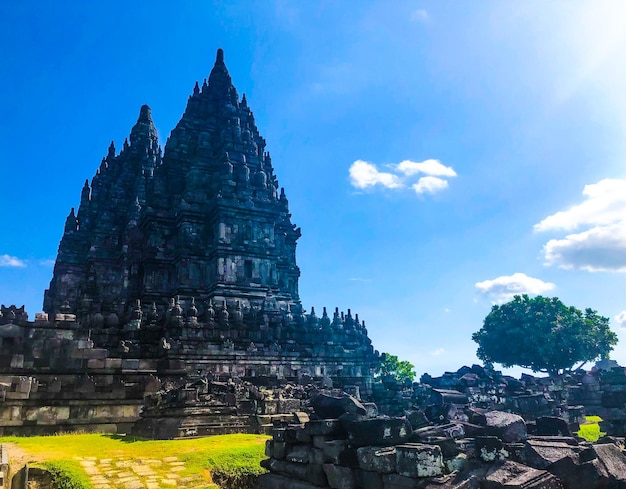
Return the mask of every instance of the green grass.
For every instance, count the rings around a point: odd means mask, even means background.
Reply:
[[[58,473],[58,477],[68,477],[67,481],[77,481],[89,484],[89,477],[81,461],[93,460],[99,465],[103,460],[126,461],[131,464],[149,464],[156,475],[161,478],[167,478],[172,471],[166,459],[175,457],[179,462],[184,462],[183,469],[176,472],[177,476],[203,478],[208,485],[213,482],[212,474],[225,482],[224,487],[228,486],[228,481],[254,478],[265,471],[259,465],[264,458],[264,446],[268,436],[237,434],[182,440],[146,440],[123,436],[102,434],[63,434],[54,436],[32,437],[1,437],[0,443],[13,443],[26,452],[33,462],[52,468]],[[79,485],[71,486],[62,484],[58,487],[66,487],[74,489],[90,489],[90,485]],[[111,487],[123,487],[122,483]]]
[[[590,442],[594,442],[607,433],[600,431],[599,422],[603,421],[599,416],[586,416],[586,422],[580,425],[580,430],[576,434],[580,437]]]
[[[61,460],[57,460],[55,461],[48,461],[41,464],[41,465],[50,472],[55,487],[66,489],[93,489],[88,477],[81,468],[79,464],[73,461]]]

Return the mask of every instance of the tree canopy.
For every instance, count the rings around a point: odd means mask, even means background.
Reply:
[[[476,356],[487,363],[499,363],[505,367],[518,366],[529,368],[536,372],[546,372],[553,375],[570,369],[579,362],[585,363],[600,358],[606,358],[618,340],[617,335],[609,329],[609,319],[598,315],[596,311],[588,308],[584,312],[574,307],[565,306],[558,298],[548,298],[540,296],[530,299],[528,295],[516,295],[513,300],[502,305],[494,305],[484,321],[482,328],[471,336],[479,346]]]
[[[414,365],[407,361],[406,360],[400,361],[397,356],[386,353],[381,354],[381,362],[376,372],[376,377],[384,377],[389,376],[394,377],[398,382],[413,381],[416,374],[414,370]]]

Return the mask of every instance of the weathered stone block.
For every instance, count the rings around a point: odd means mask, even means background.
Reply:
[[[328,436],[333,435],[346,435],[345,431],[337,419],[326,419],[322,420],[310,421],[305,424],[304,429],[305,433],[311,436],[322,435]]]
[[[323,467],[327,477],[329,486],[333,489],[356,489],[356,484],[352,468],[350,468],[332,464],[324,464]]]
[[[382,476],[383,484],[384,489],[418,489],[419,480],[415,478],[408,477],[397,474],[387,474]]]
[[[606,444],[597,444],[593,446],[593,450],[596,454],[598,459],[606,469],[609,475],[609,478],[612,484],[619,485],[619,488],[626,487],[626,458],[620,448],[613,444],[610,443]]]
[[[284,434],[284,438],[285,442],[294,444],[298,442],[298,438],[297,435],[298,431],[302,431],[302,428],[290,426],[286,428]]]
[[[624,391],[606,391],[602,393],[601,401],[602,407],[609,408],[623,408],[626,403],[626,390]]]
[[[443,459],[440,448],[437,446],[421,444],[404,444],[396,446],[396,469],[398,474],[408,477],[436,477],[442,475],[444,471]]]
[[[137,370],[139,366],[139,360],[137,359],[122,359],[122,369],[135,370]]]
[[[357,450],[354,448],[348,448],[341,452],[338,456],[338,464],[343,466],[355,468],[359,466],[358,461]]]
[[[424,427],[417,430],[413,431],[411,439],[416,442],[425,441],[442,437],[451,438],[463,438],[466,434],[463,425],[455,423],[448,423],[443,425],[429,426]]]
[[[345,393],[340,396],[334,396],[324,393],[320,393],[310,399],[310,404],[313,408],[315,412],[319,417],[327,419],[334,419],[338,418],[344,414],[352,414],[365,415],[367,411],[358,399]]]
[[[443,458],[447,459],[456,457],[460,451],[456,443],[455,439],[451,438],[440,438],[430,441],[428,444],[436,445],[440,447],[442,454]]]
[[[465,454],[461,453],[456,456],[452,458],[448,459],[444,459],[444,463],[447,473],[460,472],[464,469],[465,465],[466,467],[468,457]]]
[[[536,419],[536,435],[541,436],[571,436],[572,434],[570,431],[568,423],[562,418],[550,416],[541,416]]]
[[[491,462],[507,458],[508,454],[503,448],[503,443],[501,439],[495,436],[480,436],[475,438],[475,448],[478,455],[483,462]]]
[[[261,475],[258,481],[260,489],[319,489],[319,487],[308,482],[298,480],[273,473],[270,473]]]
[[[481,489],[563,489],[561,482],[553,475],[546,471],[534,469],[518,463],[510,461],[496,463],[488,472],[485,478],[481,483]]]
[[[68,420],[70,416],[70,408],[67,406],[60,406],[56,407],[52,406],[44,406],[36,408],[29,408],[24,411],[24,419],[28,421],[34,421],[38,424],[54,425],[62,421]]]
[[[307,464],[306,467],[306,479],[307,481],[319,486],[325,486],[327,483],[327,478],[324,470],[323,469],[323,465],[319,464]]]
[[[359,469],[354,469],[353,473],[354,473],[355,480],[357,487],[364,489],[383,489],[383,482],[382,475],[377,472],[372,472]]]
[[[311,448],[311,449],[309,453],[309,463],[314,464],[322,465],[327,462],[326,458],[322,450],[320,449],[315,448]]]
[[[566,457],[572,457],[576,458],[581,451],[581,447],[575,445],[535,439],[528,439],[525,444],[523,454],[523,462],[532,467],[539,469],[545,469],[552,464]]]
[[[104,359],[106,358],[108,354],[108,350],[103,348],[94,348],[92,349],[88,349],[84,350],[84,357],[82,358],[91,359]]]
[[[271,432],[274,441],[280,441],[285,442],[285,433],[286,429],[284,428],[273,428]]]
[[[369,403],[362,403],[365,409],[366,409],[366,413],[365,416],[369,418],[373,418],[378,416],[379,412],[378,408],[376,404],[371,402]]]
[[[271,440],[273,441],[273,450],[274,458],[283,460],[286,456],[288,445],[284,442],[275,440]]]
[[[305,430],[301,428],[297,430],[296,429],[295,435],[296,443],[311,443],[311,436],[310,436],[303,431]]]
[[[271,458],[274,456],[273,449],[274,444],[274,440],[268,439],[270,440],[266,440],[265,446],[265,450],[264,452],[266,457]]]
[[[370,471],[383,474],[384,473],[392,473],[396,471],[396,449],[393,447],[362,447],[357,449],[358,462],[361,469],[365,471]]]
[[[307,445],[294,445],[288,448],[285,459],[288,461],[298,463],[309,463],[311,457],[310,453],[313,448]]]
[[[301,402],[299,399],[280,399],[278,402],[278,412],[283,413],[291,413],[299,411],[302,409]]]
[[[321,449],[324,457],[324,461],[332,463],[338,463],[339,457],[341,453],[347,449],[348,445],[347,440],[331,440],[323,442]]]
[[[330,436],[320,435],[313,435],[315,436],[311,436],[311,442],[314,447],[318,448],[323,449],[324,445],[326,442],[335,440],[335,438]]]
[[[105,367],[105,361],[101,359],[89,359],[87,362],[87,368],[92,369],[104,369]]]
[[[486,433],[489,435],[497,436],[505,442],[517,442],[524,441],[527,436],[526,425],[522,417],[515,414],[498,411],[485,412],[486,424]]]
[[[389,418],[385,417],[373,418],[365,418],[346,415],[339,419],[343,427],[348,433],[348,439],[351,445],[355,447],[370,446],[389,446],[408,441],[412,433],[410,424],[407,419],[403,417],[397,418]]]
[[[263,404],[263,408],[264,414],[271,415],[278,414],[279,412],[279,405],[278,400],[266,400]]]
[[[110,369],[118,369],[122,368],[122,359],[120,358],[109,358],[105,359],[105,368]]]
[[[157,366],[157,364],[156,360],[150,359],[140,359],[139,362],[138,368],[141,370],[156,370]]]
[[[19,369],[24,368],[24,355],[18,354],[14,354],[11,356],[10,367],[13,368]]]

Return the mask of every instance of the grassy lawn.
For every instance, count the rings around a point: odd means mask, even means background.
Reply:
[[[598,416],[586,416],[586,422],[580,425],[580,429],[577,434],[581,437],[585,439],[586,441],[593,442],[597,441],[600,437],[605,435],[606,433],[600,431],[599,422],[603,420]]]
[[[31,462],[60,464],[70,471],[75,470],[85,475],[94,489],[115,488],[138,488],[154,489],[170,487],[187,488],[201,488],[212,487],[211,471],[216,469],[219,474],[247,475],[265,472],[258,463],[263,459],[266,436],[254,435],[226,435],[195,439],[162,441],[136,439],[123,436],[100,434],[68,434],[42,437],[0,437],[0,443],[14,444],[23,451]],[[9,444],[9,456],[12,451]]]

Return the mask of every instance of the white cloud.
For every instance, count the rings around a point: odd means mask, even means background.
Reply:
[[[626,180],[616,179],[605,179],[595,184],[586,185],[582,191],[586,199],[582,204],[576,205],[565,211],[558,212],[544,219],[533,227],[535,231],[563,230],[571,231],[587,225],[599,226],[622,222],[626,219]]]
[[[350,178],[351,183],[354,187],[364,189],[368,187],[372,187],[378,184],[388,188],[398,188],[403,186],[398,176],[385,172],[380,172],[373,164],[360,160],[354,161],[349,170]]]
[[[55,260],[53,259],[43,259],[39,261],[39,264],[46,267],[53,267],[55,264]]]
[[[430,353],[431,356],[439,356],[445,353],[445,350],[442,348],[437,348],[437,349],[431,352]]]
[[[570,234],[560,239],[551,239],[544,245],[543,250],[546,265],[555,265],[565,269],[577,269],[591,271],[626,271],[626,179],[604,179],[597,183],[585,186],[583,192],[585,199],[581,204],[576,205],[565,211],[561,211],[547,217],[533,227],[535,231],[572,231],[581,229],[581,232]]]
[[[433,194],[442,190],[448,187],[448,182],[440,178],[431,176],[427,176],[419,179],[417,183],[412,186],[416,193],[419,194],[428,193]]]
[[[626,310],[619,312],[614,318],[613,318],[616,323],[617,326],[621,328],[626,328]]]
[[[429,16],[428,12],[424,9],[418,9],[414,11],[413,11],[410,16],[410,20],[413,22],[425,22],[429,20]]]
[[[475,284],[476,288],[484,295],[487,296],[497,303],[502,303],[510,301],[516,295],[528,294],[529,295],[538,295],[551,290],[555,289],[555,284],[543,281],[536,278],[530,277],[523,273],[514,273],[513,275],[507,276],[501,276],[491,280],[486,280]]]
[[[563,239],[552,239],[544,245],[543,250],[546,265],[556,265],[565,269],[579,269],[593,272],[600,271],[626,271],[626,221],[609,226],[598,226],[580,233],[568,235]]]
[[[421,162],[414,162],[406,159],[398,164],[390,164],[384,165],[392,171],[380,171],[375,164],[360,160],[354,161],[349,170],[350,182],[355,188],[364,189],[378,185],[390,189],[400,189],[411,188],[419,195],[428,193],[433,194],[448,188],[448,182],[445,178],[455,177],[457,173],[450,167],[443,165],[440,161],[433,159],[428,159]],[[422,174],[427,176],[417,177]]]
[[[453,177],[457,176],[456,172],[450,167],[443,165],[440,161],[433,159],[428,159],[422,162],[414,162],[407,159],[396,165],[396,169],[408,176],[414,175],[419,173],[423,173],[430,176],[440,176]]]
[[[0,267],[12,267],[21,268],[26,267],[26,263],[22,260],[16,257],[6,254],[2,254],[4,255],[0,255]]]

